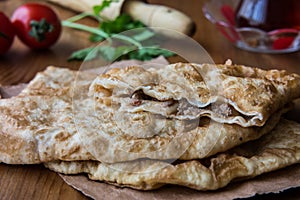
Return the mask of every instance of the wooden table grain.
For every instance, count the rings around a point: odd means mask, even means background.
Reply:
[[[241,50],[230,44],[203,15],[202,11],[202,7],[205,0],[189,0],[185,1],[177,0],[148,0],[152,3],[163,4],[175,8],[184,12],[190,16],[197,24],[197,29],[193,39],[203,46],[216,63],[224,63],[229,57],[235,63],[243,64],[251,66],[258,66],[267,69],[274,68],[283,69],[300,74],[300,52],[279,55],[263,54],[254,53]],[[88,34],[82,32],[64,28],[61,37],[57,44],[50,49],[45,51],[33,51],[24,46],[18,39],[15,39],[13,46],[7,54],[0,57],[0,85],[13,85],[30,81],[38,71],[44,70],[47,66],[52,65],[66,67],[73,69],[78,69],[82,63],[78,61],[74,62],[68,62],[67,57],[75,50],[92,45],[88,40]],[[41,200],[64,199],[68,200],[85,199],[89,199],[76,190],[69,186],[55,173],[45,168],[41,165],[9,165],[1,163],[0,166],[0,198],[5,200],[9,199],[13,200],[18,199],[37,199]],[[272,194],[257,196],[249,199],[300,199],[300,188],[296,188],[277,194]],[[0,0],[0,10],[10,16],[15,8],[29,0]],[[66,19],[75,13],[52,4],[48,4],[55,9],[61,19]],[[91,20],[87,19],[82,22],[91,25],[95,23]],[[171,62],[177,61],[179,58],[171,58]]]

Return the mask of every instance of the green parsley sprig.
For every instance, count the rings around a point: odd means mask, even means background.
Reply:
[[[154,44],[156,33],[147,28],[142,22],[132,19],[128,14],[122,14],[113,20],[108,20],[101,15],[102,11],[113,3],[119,0],[104,0],[101,5],[97,5],[93,7],[94,13],[82,13],[61,22],[63,26],[72,28],[88,32],[91,34],[89,39],[93,42],[98,43],[106,40],[108,44],[85,48],[74,52],[72,54],[68,59],[69,61],[76,60],[92,60],[100,56],[107,61],[111,61],[125,59],[149,60],[161,55],[167,57],[173,56],[175,54],[165,49],[161,49],[158,44]],[[86,17],[93,17],[98,21],[99,25],[98,27],[92,27],[78,23],[77,21]],[[127,31],[131,30],[136,29],[139,31],[134,31],[132,35],[128,36],[125,34],[118,34]],[[113,44],[113,40],[119,41],[119,44]]]

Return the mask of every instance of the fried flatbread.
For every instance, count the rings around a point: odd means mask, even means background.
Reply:
[[[118,114],[113,106],[103,106],[104,104],[95,103],[94,99],[87,96],[88,88],[96,75],[84,72],[79,73],[66,69],[49,67],[45,72],[39,73],[31,83],[16,97],[0,100],[0,142],[0,161],[12,164],[27,164],[45,162],[57,160],[71,161],[78,160],[94,160],[111,163],[127,161],[142,158],[163,159],[194,159],[203,158],[226,150],[250,140],[254,140],[267,133],[276,125],[283,110],[279,111],[271,117],[263,127],[242,127],[236,124],[223,124],[208,120],[201,120],[200,126],[193,127],[189,130],[182,131],[182,127],[188,126],[185,120],[173,118],[154,118],[153,127],[162,127],[156,131],[156,136],[138,137],[134,136],[136,127],[141,127],[140,132],[152,131],[144,119],[153,115],[145,112],[139,114],[133,113],[137,122],[134,128],[134,119],[126,123],[115,119]],[[80,88],[76,93],[74,87]],[[123,130],[126,125],[129,130]],[[133,119],[131,115],[126,119]],[[79,99],[74,96],[79,95]]]
[[[300,124],[298,123],[282,119],[273,131],[259,139],[242,145],[238,147],[205,160],[197,160],[187,161],[180,163],[169,164],[161,161],[147,160],[143,160],[120,163],[112,164],[106,164],[90,161],[66,162],[61,161],[45,163],[45,166],[57,172],[69,174],[87,173],[90,179],[109,183],[120,186],[124,186],[142,190],[149,190],[161,187],[166,184],[175,184],[184,186],[199,190],[214,190],[225,186],[233,181],[251,178],[267,172],[273,171],[296,163],[300,163]],[[131,173],[133,168],[136,173]]]
[[[181,159],[202,158],[227,149],[250,140],[256,139],[270,131],[276,124],[281,113],[272,116],[267,124],[263,127],[241,127],[237,125],[233,125],[213,123],[209,126],[202,126],[177,136],[175,131],[177,127],[183,124],[173,120],[166,122],[166,127],[159,132],[165,137],[141,138],[133,138],[126,135],[116,124],[113,118],[113,113],[108,110],[98,110],[99,112],[95,114],[92,108],[92,102],[88,100],[81,102],[82,107],[88,108],[76,113],[76,120],[79,122],[74,121],[74,114],[72,110],[72,104],[65,99],[56,97],[42,96],[30,96],[26,97],[16,97],[9,99],[4,99],[0,101],[0,125],[1,129],[0,134],[0,161],[11,164],[28,164],[52,161],[53,160],[97,160],[107,162],[118,162],[146,157],[154,159],[177,159],[179,156]],[[174,129],[174,136],[169,133],[170,129]],[[184,148],[177,150],[178,146]],[[190,137],[193,141],[186,140]],[[90,108],[84,107],[88,105]]]
[[[157,69],[155,68],[130,67],[121,69],[114,69],[104,74],[99,75],[91,85],[90,92],[100,103],[113,104],[121,110],[134,113],[141,112],[148,112],[162,115],[169,118],[186,119],[194,119],[203,116],[207,116],[215,121],[222,123],[237,124],[244,127],[255,126],[262,126],[271,115],[290,101],[300,96],[300,76],[295,74],[288,74],[284,71],[272,70],[268,71],[256,68],[252,68],[240,65],[222,65],[177,63]]]

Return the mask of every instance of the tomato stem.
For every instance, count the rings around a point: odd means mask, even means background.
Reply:
[[[31,31],[30,29],[29,35],[36,39],[39,43],[40,42],[44,40],[45,40],[46,34],[47,33],[52,32],[54,28],[53,25],[49,24],[44,18],[39,21],[33,20],[30,21]]]

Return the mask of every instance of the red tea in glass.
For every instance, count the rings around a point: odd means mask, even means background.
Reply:
[[[269,31],[286,28],[291,28],[300,30],[300,0],[241,0],[237,8],[236,13],[236,23],[237,27],[251,27],[260,29],[265,31]]]

